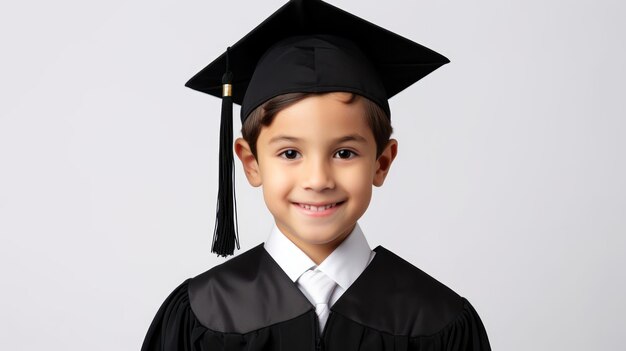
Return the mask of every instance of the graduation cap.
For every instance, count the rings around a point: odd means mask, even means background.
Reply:
[[[241,105],[241,123],[257,106],[278,95],[295,92],[320,92],[343,91],[359,94],[378,104],[390,119],[390,110],[387,100],[449,61],[446,57],[410,40],[320,0],[290,0],[188,81],[186,87],[222,98],[220,137],[219,189],[218,193],[217,214],[211,251],[225,257],[233,254],[235,244],[239,247],[234,182],[232,108],[233,103]]]

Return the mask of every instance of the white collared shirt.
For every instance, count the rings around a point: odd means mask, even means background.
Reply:
[[[360,275],[376,254],[370,247],[358,223],[356,223],[354,229],[332,253],[317,266],[314,261],[310,258],[280,231],[274,223],[270,234],[263,246],[266,250],[285,272],[294,283],[306,270],[317,268],[338,284],[331,296],[329,306],[333,305],[339,298]],[[305,288],[298,283],[298,287],[310,301],[314,304]]]

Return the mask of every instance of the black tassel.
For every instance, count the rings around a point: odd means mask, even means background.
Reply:
[[[230,70],[229,63],[229,55],[230,47],[228,47],[226,54],[226,71],[222,78],[223,88],[220,133],[219,160],[219,184],[217,205],[216,212],[216,220],[213,241],[211,251],[225,257],[229,255],[233,255],[235,243],[240,250],[239,242],[236,206],[234,162],[233,155],[233,112],[232,89],[233,74]]]

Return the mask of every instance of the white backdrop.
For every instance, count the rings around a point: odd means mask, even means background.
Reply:
[[[621,350],[626,321],[626,253],[625,119],[626,7],[622,1],[598,0],[367,1],[328,0],[335,5],[436,50],[453,61],[390,100],[399,155],[384,186],[376,189],[372,203],[360,223],[371,246],[384,245],[470,300],[484,321],[494,350]],[[0,349],[5,350],[138,350],[159,305],[179,283],[224,261],[210,253],[217,187],[219,100],[183,87],[188,79],[285,2],[281,0],[201,1],[58,1],[4,1],[0,6],[0,312]],[[266,240],[272,222],[259,190],[247,185],[239,163],[236,170],[242,252]]]

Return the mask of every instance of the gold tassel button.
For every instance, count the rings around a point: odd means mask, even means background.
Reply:
[[[222,96],[232,96],[232,85],[230,84],[223,84],[223,89]]]

